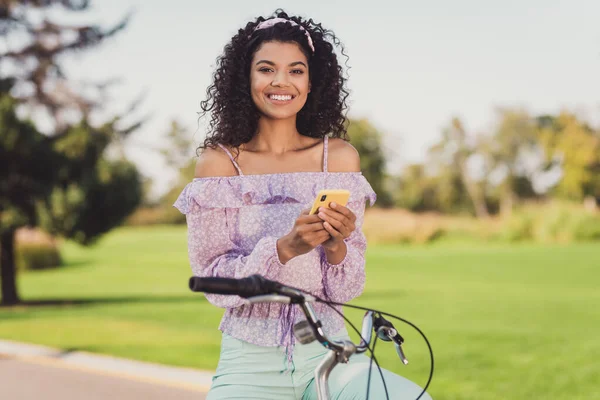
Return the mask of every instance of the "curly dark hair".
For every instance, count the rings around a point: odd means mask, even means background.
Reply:
[[[237,149],[241,144],[249,142],[256,133],[260,114],[251,97],[250,78],[251,60],[261,44],[266,41],[297,42],[309,63],[309,79],[311,83],[311,91],[303,108],[299,111],[296,124],[299,132],[303,135],[316,138],[322,138],[326,135],[347,140],[346,100],[349,93],[345,86],[346,80],[336,55],[334,46],[338,46],[342,55],[348,59],[342,44],[332,31],[323,28],[321,24],[295,16],[289,16],[283,10],[279,9],[273,13],[273,17],[285,18],[298,24],[278,23],[271,27],[255,31],[256,26],[267,19],[260,17],[246,24],[245,28],[241,29],[224,48],[223,54],[217,58],[217,65],[213,77],[213,83],[206,90],[207,99],[201,102],[200,118],[210,111],[211,117],[206,138],[198,150],[220,144]],[[310,34],[314,47],[314,55],[309,45],[305,31]]]

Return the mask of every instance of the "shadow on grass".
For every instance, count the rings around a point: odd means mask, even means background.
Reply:
[[[66,261],[65,260],[59,268],[60,269],[66,269],[77,268],[89,265],[90,261],[86,259],[77,259],[79,260],[74,260]]]
[[[78,259],[80,260],[63,261],[60,265],[36,270],[31,270],[19,271],[20,274],[34,275],[53,274],[61,271],[73,269],[78,269],[82,267],[86,267],[90,265],[90,261],[85,259]]]
[[[48,351],[44,351],[42,356],[45,358],[62,359],[67,358],[73,354],[76,354],[81,352],[102,354],[102,349],[92,346],[83,346],[79,347],[70,347],[62,349],[59,348]],[[11,361],[19,357],[11,354],[0,354],[0,362],[5,361]]]
[[[70,347],[64,348],[59,351],[52,356],[55,358],[66,358],[73,354],[81,352],[94,353],[102,354],[102,349],[95,346],[80,346],[78,347]]]
[[[75,298],[67,299],[46,298],[25,300],[18,304],[13,306],[0,306],[0,310],[23,308],[65,307],[71,307],[103,305],[135,304],[144,303],[152,304],[185,303],[190,303],[207,302],[206,298],[202,294],[198,293],[196,294],[174,295],[169,296],[161,295],[152,296],[148,295],[105,297]],[[395,300],[408,296],[403,290],[384,290],[382,291],[369,291],[362,294],[360,298],[353,302],[361,306],[365,306],[364,301],[384,299],[391,299]]]

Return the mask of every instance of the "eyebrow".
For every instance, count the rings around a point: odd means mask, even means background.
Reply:
[[[306,64],[304,62],[300,61],[296,61],[289,64],[290,68],[291,67],[298,65],[302,65],[306,68],[307,68]],[[260,60],[254,65],[257,65],[261,63],[265,63],[269,65],[273,66],[277,65],[273,62],[268,60]]]

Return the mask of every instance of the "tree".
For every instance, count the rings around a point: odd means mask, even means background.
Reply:
[[[396,202],[397,206],[418,212],[426,211],[439,210],[435,178],[427,175],[425,166],[422,164],[410,164],[405,166],[398,181],[396,196]]]
[[[124,160],[112,160],[107,157],[107,149],[118,138],[126,136],[140,126],[141,122],[125,124],[124,119],[134,108],[101,124],[91,124],[91,112],[103,105],[100,100],[85,97],[69,86],[67,78],[59,63],[59,58],[69,52],[92,48],[124,27],[125,21],[113,29],[105,30],[95,26],[66,26],[51,21],[46,17],[39,19],[40,12],[48,8],[61,6],[68,11],[83,11],[89,6],[89,1],[50,0],[42,1],[11,0],[0,3],[0,31],[5,36],[16,36],[20,47],[16,49],[6,49],[0,53],[0,64],[5,72],[0,78],[0,221],[2,305],[9,305],[19,303],[14,262],[14,239],[16,230],[22,226],[39,226],[53,233],[74,239],[83,244],[91,244],[96,238],[121,222],[137,205],[141,195],[139,174],[134,166]],[[17,108],[31,112],[44,110],[54,123],[49,135],[42,134],[31,120],[17,118]]]
[[[564,112],[556,117],[550,116],[543,116],[537,119],[540,141],[545,151],[547,168],[559,167],[561,171],[561,177],[552,190],[557,196],[565,199],[581,201],[589,195],[599,200],[600,196],[600,138],[596,132],[572,114]]]
[[[385,187],[385,156],[383,151],[382,138],[382,134],[370,124],[369,120],[363,119],[358,120],[349,120],[348,133],[351,143],[357,150],[360,155],[361,163],[361,170],[378,196],[378,204],[382,206],[391,206],[394,202]]]
[[[15,232],[18,227],[26,225],[35,218],[37,199],[42,198],[48,194],[51,189],[49,183],[53,180],[54,169],[46,167],[51,164],[51,155],[48,137],[39,134],[31,123],[20,121],[16,116],[14,108],[14,100],[6,95],[0,95],[0,252],[0,274],[2,293],[2,304],[13,304],[19,301],[16,284],[15,258],[14,245]]]
[[[160,151],[166,162],[169,167],[179,170],[189,168],[190,165],[195,165],[195,160],[185,156],[191,153],[191,150],[194,145],[193,140],[188,130],[179,122],[173,119],[170,124],[170,128],[165,137],[166,143]],[[194,176],[185,176],[185,181],[190,180]]]
[[[168,166],[178,171],[178,176],[175,181],[175,183],[168,192],[163,195],[159,203],[164,208],[164,219],[173,223],[185,223],[185,215],[181,214],[173,205],[184,188],[194,177],[196,161],[196,158],[191,156],[191,151],[194,146],[194,143],[189,131],[178,122],[174,120],[170,123],[170,128],[166,136],[167,141],[161,152]]]
[[[68,12],[81,12],[87,10],[90,4],[90,0],[3,0],[0,4],[0,33],[7,38],[6,43],[11,45],[0,53],[0,64],[12,80],[11,94],[19,103],[29,105],[29,111],[45,112],[54,124],[56,133],[61,131],[79,116],[87,116],[101,105],[107,85],[96,85],[96,99],[80,94],[82,87],[78,88],[70,82],[64,70],[59,63],[62,57],[68,54],[94,48],[127,26],[129,15],[109,30],[93,25],[73,25],[61,24],[48,18],[47,10],[60,8]]]
[[[475,213],[478,218],[485,218],[489,217],[489,213],[485,199],[485,193],[481,187],[472,177],[472,173],[469,169],[468,160],[476,153],[476,146],[470,142],[463,124],[460,119],[455,117],[447,128],[443,130],[441,141],[430,148],[429,154],[434,164],[438,165],[438,172],[440,176],[447,176],[439,183],[446,184],[442,191],[445,194],[446,202],[452,202],[461,197],[457,191],[457,187],[460,182],[465,190],[473,206]]]
[[[532,175],[538,169],[537,165],[529,166],[527,161],[539,153],[539,143],[534,121],[526,111],[521,110],[499,109],[499,123],[492,136],[487,138],[486,155],[491,161],[491,171],[501,177],[498,186],[500,190],[500,208],[502,214],[510,214],[515,203],[519,198],[519,192],[528,197],[532,195]]]

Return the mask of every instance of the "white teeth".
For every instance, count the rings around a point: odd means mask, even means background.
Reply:
[[[291,100],[292,98],[292,96],[290,95],[270,95],[269,98],[271,99],[283,101]]]

